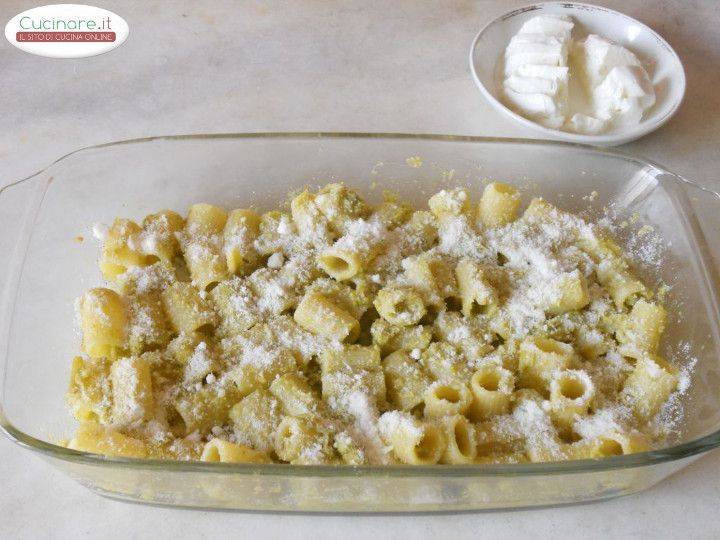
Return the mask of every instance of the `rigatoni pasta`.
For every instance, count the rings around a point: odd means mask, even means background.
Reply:
[[[259,259],[254,243],[260,232],[260,217],[251,209],[236,209],[229,213],[223,229],[223,249],[225,254],[227,267],[230,274],[248,274],[255,269]]]
[[[199,289],[203,290],[226,278],[228,274],[226,258],[222,252],[222,236],[227,220],[227,215],[224,210],[216,206],[204,203],[200,203],[191,206],[188,211],[187,219],[183,233],[180,237],[185,261],[193,282]]]
[[[600,458],[644,451],[661,444],[663,434],[657,420],[682,383],[679,368],[662,357],[662,337],[668,322],[668,309],[636,275],[621,248],[604,230],[537,197],[521,211],[522,192],[507,184],[491,182],[476,202],[467,188],[444,189],[428,198],[428,209],[416,209],[387,192],[377,207],[340,182],[295,194],[286,210],[225,209],[208,203],[193,204],[184,215],[164,209],[139,221],[117,218],[105,235],[99,263],[106,285],[91,289],[77,301],[83,352],[72,361],[67,401],[80,425],[68,448],[114,456],[232,463],[318,465],[457,465]]]
[[[208,462],[237,463],[271,463],[272,461],[268,455],[243,445],[235,444],[225,440],[217,438],[213,438],[204,445],[200,460]]]
[[[357,339],[360,330],[359,321],[349,313],[326,296],[316,292],[309,292],[301,300],[294,312],[294,319],[303,328],[314,334],[324,335],[345,342],[352,343]]]
[[[473,374],[470,380],[470,388],[472,395],[472,401],[468,412],[469,417],[476,421],[488,420],[495,416],[509,413],[515,382],[515,377],[510,371],[497,364],[490,363],[482,366]]]
[[[87,355],[94,358],[116,358],[126,344],[128,315],[122,299],[115,291],[105,288],[94,288],[81,297],[78,304],[83,339],[82,348]]]

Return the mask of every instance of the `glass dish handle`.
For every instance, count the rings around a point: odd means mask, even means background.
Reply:
[[[693,213],[687,216],[690,226],[696,234],[698,251],[703,270],[706,274],[709,282],[713,284],[715,294],[714,305],[716,315],[720,317],[720,309],[718,303],[718,297],[720,293],[720,193],[702,186],[678,176],[675,181],[679,180]]]
[[[0,374],[4,373],[6,364],[12,313],[16,298],[22,265],[29,242],[33,224],[45,192],[52,179],[40,173],[34,176],[11,184],[0,189]],[[5,389],[0,387],[0,397]],[[0,407],[0,418],[3,412]]]

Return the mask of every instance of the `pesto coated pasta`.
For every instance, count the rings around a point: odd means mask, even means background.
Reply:
[[[493,181],[475,202],[467,189],[441,190],[428,199],[428,209],[417,209],[389,194],[375,207],[339,182],[295,195],[286,208],[261,213],[251,208],[227,209],[204,203],[191,205],[185,217],[168,209],[149,215],[140,223],[118,217],[103,237],[99,265],[106,284],[88,291],[77,303],[82,340],[81,353],[73,360],[67,399],[79,426],[68,448],[112,456],[236,463],[457,465],[596,458],[644,451],[660,444],[665,434],[654,421],[679,386],[679,369],[660,354],[668,313],[651,289],[634,274],[630,259],[603,229],[536,197],[523,208],[521,192],[509,185]]]

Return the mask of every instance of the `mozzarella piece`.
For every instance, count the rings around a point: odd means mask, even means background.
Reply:
[[[546,127],[553,129],[559,129],[564,125],[565,117],[561,115],[557,116],[541,117],[536,119],[537,122]]]
[[[655,93],[647,74],[641,66],[614,66],[603,80],[592,92],[593,105],[598,117],[610,121],[616,126],[636,125],[641,121],[643,113],[655,104]]]
[[[535,33],[556,36],[566,41],[569,40],[574,24],[571,18],[565,16],[551,15],[541,15],[533,18],[524,23],[519,32],[520,34],[527,33]]]
[[[516,71],[516,75],[523,77],[533,77],[549,79],[558,81],[558,83],[567,85],[569,77],[569,68],[565,66],[533,65],[522,65]]]
[[[555,36],[542,33],[519,33],[512,37],[508,47],[512,47],[516,45],[529,43],[552,44],[566,44],[567,40],[562,39],[562,40]]]
[[[641,66],[619,66],[613,68],[597,88],[596,92],[601,95],[620,93],[619,94],[621,98],[638,98],[641,105],[645,108],[652,106],[655,101],[655,93],[646,71]]]
[[[567,56],[559,52],[523,52],[512,54],[506,56],[505,73],[508,76],[512,75],[520,67],[526,65],[537,65],[560,66],[566,65],[567,61]]]
[[[559,91],[562,83],[555,79],[539,77],[526,77],[519,75],[512,75],[504,81],[505,88],[520,93],[539,93],[551,96],[557,95]]]
[[[582,58],[585,74],[591,87],[598,86],[613,68],[619,66],[637,66],[641,67],[641,64],[636,56],[632,52],[601,37],[596,35],[590,35],[582,42],[578,44]]]
[[[573,132],[590,135],[600,134],[606,127],[606,122],[600,119],[581,113],[575,113],[568,122],[567,129]]]
[[[646,109],[641,104],[638,98],[629,98],[622,101],[620,105],[612,119],[612,125],[621,127],[632,126],[639,124]]]
[[[512,55],[520,53],[536,53],[555,54],[567,58],[568,50],[568,43],[551,36],[544,36],[536,34],[531,34],[523,35],[521,34],[512,38],[506,50],[506,55]],[[531,36],[530,40],[524,39],[524,36]]]
[[[505,52],[505,75],[504,88],[506,99],[520,113],[531,117],[536,121],[549,127],[558,128],[564,123],[568,92],[568,59],[570,36],[574,24],[570,18],[550,15],[542,15],[528,20],[511,40]]]
[[[508,100],[519,109],[529,116],[560,116],[562,113],[557,102],[550,96],[540,93],[523,93],[514,91],[506,87],[505,89]]]
[[[506,101],[517,112],[545,126],[586,134],[598,134],[613,126],[631,126],[640,122],[645,111],[655,103],[655,92],[649,76],[634,53],[600,36],[592,35],[579,42],[572,41],[571,36],[574,24],[571,18],[552,15],[539,15],[525,22],[506,48],[505,56],[503,89]],[[577,70],[576,76],[579,86],[572,86],[574,99],[570,100],[570,70]],[[583,104],[583,87],[587,103]]]

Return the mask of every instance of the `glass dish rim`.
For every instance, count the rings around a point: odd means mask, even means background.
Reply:
[[[317,477],[425,477],[429,476],[460,477],[511,476],[584,473],[649,466],[688,458],[720,447],[720,429],[697,439],[658,450],[607,458],[537,463],[410,466],[404,465],[376,466],[251,464],[239,464],[112,457],[69,449],[31,436],[12,425],[5,415],[3,407],[3,393],[0,388],[0,430],[11,440],[20,446],[53,458],[84,465],[142,470],[164,470],[177,473],[249,474],[267,476]],[[87,146],[72,151],[56,159],[35,173],[0,188],[0,196],[8,189],[36,178],[72,156],[100,149],[162,141],[242,139],[294,139],[301,140],[324,139],[385,139],[431,141],[455,143],[511,144],[558,147],[585,151],[620,159],[659,171],[666,177],[659,181],[679,182],[709,194],[720,200],[720,193],[695,183],[655,162],[612,148],[606,148],[571,142],[537,139],[415,133],[379,132],[240,132],[164,135],[127,139]]]

